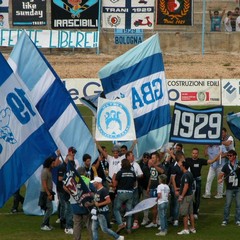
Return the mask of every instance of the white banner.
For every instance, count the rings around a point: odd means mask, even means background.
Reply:
[[[240,79],[222,79],[222,105],[225,106],[239,106],[240,104],[240,92],[239,88],[240,84]]]
[[[169,100],[171,105],[174,105],[175,102],[181,103],[187,105],[219,105],[221,102],[220,79],[168,79],[168,86]]]
[[[96,129],[96,140],[101,141],[124,141],[135,140],[136,136],[133,118],[132,106],[129,98],[124,98],[115,100],[111,100],[99,98],[98,103],[97,120]]]
[[[70,31],[46,30],[36,29],[38,30],[29,29],[25,30],[31,39],[38,48],[97,48],[99,44],[99,36],[98,32],[92,32]],[[0,29],[0,46],[14,47],[22,31],[21,29]]]
[[[150,198],[146,199],[137,204],[131,211],[125,213],[127,214],[124,215],[125,217],[142,211],[143,211],[147,209],[151,208],[157,204],[157,198]]]

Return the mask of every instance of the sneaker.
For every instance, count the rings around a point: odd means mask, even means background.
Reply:
[[[198,214],[194,214],[194,219],[197,220],[198,220]]]
[[[223,221],[221,225],[222,226],[226,226],[227,225],[227,221]]]
[[[124,223],[120,225],[119,224],[117,231],[116,232],[117,234],[121,232],[126,226]]]
[[[205,199],[210,199],[211,197],[211,195],[207,194],[205,194],[201,196]]]
[[[147,223],[148,225],[149,219],[148,220],[144,219],[143,220],[141,224],[143,226],[145,226]]]
[[[67,229],[67,228],[63,231],[67,234],[73,235],[73,229],[71,228]]]
[[[159,226],[158,230],[162,231],[161,230],[161,226]]]
[[[12,208],[11,213],[13,213],[13,214],[18,212],[18,210],[17,209],[13,209]]]
[[[41,227],[41,230],[46,231],[51,231],[53,229],[49,227],[50,226],[45,225]]]
[[[176,234],[181,235],[186,235],[190,233],[189,230],[185,229],[184,229]]]
[[[174,220],[173,225],[173,226],[177,227],[178,225],[178,220]]]
[[[144,227],[148,228],[157,227],[158,226],[157,223],[154,223],[152,222],[150,223]]]
[[[132,228],[134,231],[134,229],[138,229],[140,227],[138,223],[138,221],[134,221]]]
[[[59,217],[56,221],[56,223],[60,223],[61,221],[61,219]]]
[[[119,236],[120,237],[116,239],[118,240],[124,240],[124,236]]]
[[[196,234],[194,233],[196,233],[196,229],[195,228],[191,228],[189,229],[190,233]]]
[[[165,231],[159,231],[161,232],[154,234],[157,236],[166,236],[167,232]]]
[[[240,221],[237,221],[236,224],[238,226],[240,226]]]
[[[216,199],[222,199],[224,197],[222,195],[218,194],[213,197]]]

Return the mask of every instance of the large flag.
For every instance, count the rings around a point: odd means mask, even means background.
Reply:
[[[173,114],[173,118],[171,127],[170,142],[176,142],[189,143],[200,144],[221,145],[222,139],[223,110],[223,106],[219,106],[210,108],[202,109],[194,109],[179,103],[175,103]]]
[[[236,113],[229,113],[227,116],[227,122],[230,129],[235,137],[239,140],[240,140],[240,112]]]
[[[34,44],[26,33],[23,31],[20,37],[12,52],[8,61],[14,71],[26,85],[28,89],[29,96],[39,112],[58,147],[64,155],[66,154],[69,147],[74,146],[77,150],[76,159],[78,159],[81,165],[82,156],[86,153],[91,155],[92,159],[96,159],[98,152],[91,134],[80,114],[70,95],[59,77],[42,54]]]
[[[137,139],[138,139],[138,149],[140,157],[145,152],[152,152],[158,150],[168,141],[170,128],[170,110],[167,87],[161,50],[158,35],[156,34],[145,41],[114,60],[108,64],[99,71],[99,75],[106,98],[113,99],[128,97],[131,99]]]
[[[0,54],[0,118],[0,209],[8,199],[10,197],[16,192],[34,172],[44,161],[44,160],[55,152],[57,148],[40,115],[28,96],[28,91],[23,83],[17,78],[8,64],[4,57]]]
[[[136,136],[132,112],[131,103],[129,98],[124,98],[115,100],[111,100],[102,98],[99,98],[98,103],[97,122],[95,139],[99,141],[123,141],[136,140]]]

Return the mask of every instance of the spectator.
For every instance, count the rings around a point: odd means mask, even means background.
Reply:
[[[179,195],[178,199],[180,203],[180,215],[183,216],[183,222],[184,228],[182,231],[178,232],[178,235],[183,235],[191,233],[196,233],[195,224],[194,225],[193,206],[193,189],[194,181],[192,173],[188,171],[189,167],[189,164],[185,161],[181,161],[180,166],[181,170],[183,173],[181,180]],[[189,230],[188,227],[188,220],[190,217],[190,222],[191,226]]]
[[[231,150],[235,150],[234,143],[234,138],[230,135],[228,133],[226,129],[227,128],[222,128],[222,143],[226,148],[227,151]]]
[[[227,15],[224,20],[224,25],[226,33],[227,32],[232,32],[233,31],[232,28],[232,24],[231,26],[232,19],[231,21],[232,17],[232,13],[233,12],[229,11],[228,10]]]
[[[201,172],[202,166],[209,164],[211,164],[216,161],[219,160],[219,155],[216,155],[214,159],[210,160],[202,159],[204,158],[199,158],[199,149],[197,148],[193,148],[192,151],[192,157],[190,158],[186,158],[186,162],[189,164],[191,172],[193,175],[195,187],[194,198],[193,208],[194,218],[197,219],[198,219],[198,215],[200,203],[201,193],[201,180],[202,180],[201,176]]]
[[[90,155],[86,153],[87,154],[84,154],[82,158],[83,160],[84,167],[86,172],[85,175],[91,180],[93,180],[96,175],[97,177],[97,171],[94,165],[92,167],[91,164],[91,157]]]
[[[226,200],[224,208],[224,216],[222,224],[222,226],[226,226],[228,224],[229,220],[230,210],[233,198],[235,197],[236,206],[235,221],[236,225],[240,227],[240,171],[239,164],[237,160],[237,153],[233,150],[229,150],[228,153],[229,163],[226,163],[223,167],[220,174],[219,173],[218,179],[219,183],[222,183],[224,179],[225,180],[226,186]]]
[[[108,222],[107,224],[108,218],[109,208],[108,206],[111,202],[110,195],[109,197],[108,191],[102,184],[102,180],[100,177],[96,177],[91,181],[96,189],[96,191],[94,195],[94,203],[97,209],[93,208],[92,213],[96,211],[96,215],[93,215],[92,220],[92,226],[93,240],[98,240],[98,226],[99,224],[102,230],[102,231],[115,239],[120,240],[124,240],[124,237],[119,235],[115,232],[108,228]]]
[[[234,11],[232,13],[231,21],[232,31],[237,31],[236,28],[236,19],[238,18],[239,14],[239,7],[236,7]]]
[[[238,16],[236,20],[236,31],[239,32],[240,32],[240,16]]]
[[[146,199],[149,197],[147,193],[147,189],[150,176],[150,169],[148,165],[148,162],[150,158],[150,154],[146,152],[143,154],[143,158],[140,160],[139,165],[143,173],[143,177],[138,179],[138,187],[139,193],[139,197],[140,199],[142,195],[142,200]],[[141,225],[144,226],[147,224],[148,224],[149,220],[148,213],[149,215],[149,211],[148,209],[143,211],[143,219]]]
[[[53,187],[52,177],[52,173],[51,171],[55,166],[55,161],[56,159],[54,157],[50,157],[45,160],[43,164],[43,168],[41,174],[41,191],[39,201],[39,205],[45,212],[42,223],[41,228],[41,230],[45,231],[49,231],[53,229],[50,225],[50,216],[52,215],[53,211],[53,206],[52,201],[54,200],[54,196],[55,194],[52,189]]]
[[[224,164],[225,164],[226,148],[225,149],[224,145],[218,146],[220,145],[207,145],[205,149],[205,155],[209,157],[209,159],[213,159],[222,152],[223,152],[223,157],[218,161],[211,164],[208,172],[205,190],[205,194],[202,197],[206,199],[212,198],[211,197],[211,188],[214,177],[219,175]],[[223,198],[223,183],[218,183],[217,188],[217,193],[214,197],[217,199],[219,199]]]
[[[11,213],[17,213],[18,211],[19,204],[20,202],[23,206],[24,201],[24,197],[20,194],[20,189],[19,189],[14,193],[13,198],[13,205],[11,211]]]
[[[157,192],[158,196],[157,195],[158,213],[159,218],[160,232],[155,234],[158,236],[165,236],[167,233],[168,226],[167,223],[167,217],[168,203],[168,199],[170,191],[170,189],[168,185],[166,184],[167,182],[167,177],[165,174],[161,174],[159,178],[160,179],[160,183],[157,188]]]
[[[136,181],[137,179],[135,173],[131,170],[131,166],[130,162],[126,159],[123,159],[121,164],[122,166],[121,170],[117,172],[116,176],[113,180],[113,186],[118,188],[117,189],[117,193],[116,198],[114,204],[114,213],[118,226],[117,233],[118,233],[123,229],[126,227],[122,220],[120,210],[124,202],[126,205],[126,211],[128,211],[132,210],[133,196],[134,187],[136,186]],[[131,215],[127,217],[127,232],[131,234],[132,221],[132,219]]]
[[[221,30],[221,22],[223,17],[225,13],[225,8],[220,15],[219,11],[215,10],[212,14],[212,12],[210,8],[209,12],[211,23],[211,31],[216,31],[220,32]]]
[[[158,179],[159,175],[163,174],[164,173],[164,169],[162,164],[160,162],[160,156],[158,152],[155,152],[151,154],[151,158],[149,161],[150,172],[150,176],[148,185],[147,192],[148,193],[150,197],[157,197],[157,188],[159,184],[159,180]],[[157,221],[157,206],[156,204],[153,208],[152,206],[152,222],[145,226],[147,228],[156,227],[158,226]]]

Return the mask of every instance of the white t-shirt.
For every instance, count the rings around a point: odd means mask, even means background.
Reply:
[[[225,31],[228,32],[232,32],[231,19],[229,17],[225,17],[224,21]]]
[[[109,164],[109,177],[111,177],[112,178],[115,172],[116,174],[118,171],[118,167],[119,163],[121,166],[121,162],[125,157],[125,155],[121,156],[117,157],[119,158],[115,158],[112,156],[108,155],[107,159],[106,160]]]
[[[158,185],[157,189],[157,193],[161,193],[161,198],[158,199],[158,204],[160,205],[161,203],[168,202],[168,198],[170,191],[170,189],[168,185],[166,184],[162,184],[162,183]]]
[[[236,31],[240,32],[240,25],[239,27],[240,23],[240,16],[238,16],[236,20]]]
[[[231,141],[231,144],[229,146],[225,146],[227,151],[231,150],[235,150],[234,144],[234,140],[232,136],[229,136],[227,140],[225,141]],[[239,31],[240,31],[240,30],[239,29]]]

